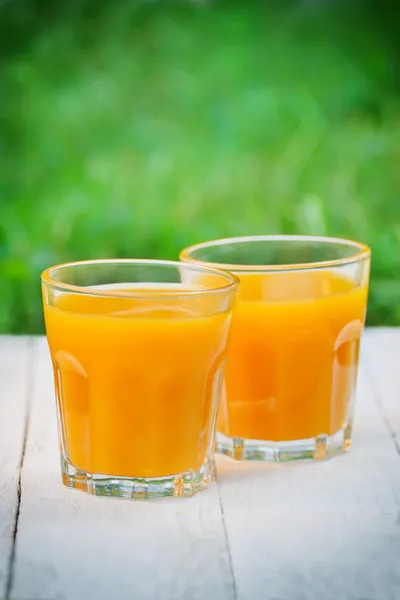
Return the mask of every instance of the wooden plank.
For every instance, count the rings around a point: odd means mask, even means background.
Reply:
[[[365,355],[368,366],[368,378],[378,402],[379,406],[398,452],[400,453],[400,328],[377,328],[368,330]]]
[[[399,522],[400,484],[400,461],[380,415],[367,380],[363,358],[359,381],[353,449],[349,454],[324,462],[299,463],[290,465],[273,465],[234,463],[228,459],[218,458],[218,479],[231,555],[238,600],[321,600],[338,600],[398,600],[400,592],[400,531]]]
[[[5,596],[7,591],[9,576],[9,570],[13,551],[15,526],[19,499],[18,494],[20,465],[23,448],[27,408],[27,394],[29,363],[29,343],[27,338],[17,338],[3,335],[0,339],[0,597]]]
[[[34,395],[24,468],[22,474],[22,497],[16,553],[15,575],[11,598],[33,598],[43,600],[79,600],[84,598],[100,600],[158,599],[162,600],[215,598],[229,600],[234,598],[233,585],[217,487],[214,483],[209,489],[191,499],[170,499],[146,501],[133,501],[109,498],[98,498],[63,487],[60,478],[55,407],[51,367],[47,348],[43,342],[38,364],[37,384]]]

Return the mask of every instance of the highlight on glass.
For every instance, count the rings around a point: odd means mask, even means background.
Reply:
[[[347,450],[351,445],[354,413],[354,402],[360,343],[366,312],[370,264],[370,249],[363,244],[335,238],[296,236],[255,236],[205,242],[183,250],[180,257],[184,263],[216,267],[238,275],[241,283],[233,316],[231,344],[217,425],[217,451],[240,460],[261,460],[279,462],[310,458],[325,458]]]
[[[41,275],[46,331],[53,364],[61,451],[62,480],[65,485],[98,495],[146,498],[161,496],[189,496],[204,488],[210,480],[217,408],[226,360],[231,314],[238,285],[237,277],[222,271],[176,262],[143,260],[99,260],[60,265],[47,270]]]

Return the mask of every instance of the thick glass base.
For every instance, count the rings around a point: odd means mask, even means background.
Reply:
[[[254,460],[277,463],[287,462],[299,460],[314,459],[323,460],[347,451],[351,448],[352,428],[352,423],[348,423],[343,428],[332,436],[322,435],[312,438],[303,440],[275,442],[260,440],[245,439],[237,437],[230,438],[220,433],[217,433],[216,442],[216,452],[228,456],[237,460]]]
[[[189,471],[174,475],[156,478],[117,477],[108,475],[89,473],[75,467],[62,457],[61,464],[63,484],[68,487],[81,490],[97,496],[107,496],[137,499],[147,499],[172,496],[177,497],[189,497],[202,490],[207,486],[211,479],[212,471],[212,458],[208,459],[198,471]]]

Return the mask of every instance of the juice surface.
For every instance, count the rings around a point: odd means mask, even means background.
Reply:
[[[226,360],[226,346],[231,312],[213,312],[210,299],[199,297],[190,302],[179,299],[111,297],[71,294],[57,296],[54,306],[44,306],[47,333],[54,367],[58,404],[63,424],[63,439],[69,461],[75,466],[91,473],[138,477],[160,477],[199,469],[205,461],[212,442],[212,428],[217,406],[222,368]],[[162,292],[159,288],[154,294]]]
[[[240,274],[241,284],[238,302],[233,316],[231,347],[226,371],[225,388],[217,429],[227,435],[257,440],[290,441],[312,438],[323,434],[332,435],[344,427],[355,387],[361,333],[364,325],[368,286],[355,287],[352,281],[329,272],[313,271],[261,274]]]

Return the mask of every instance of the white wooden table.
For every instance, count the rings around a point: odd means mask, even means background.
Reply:
[[[192,498],[139,501],[99,498],[65,488],[60,482],[59,456],[51,366],[44,338],[0,337],[0,598],[19,600],[293,600],[400,600],[400,329],[369,330],[364,338],[359,382],[354,445],[350,454],[327,461],[276,466],[256,463],[235,463],[227,459],[217,458],[217,478],[207,490]]]

